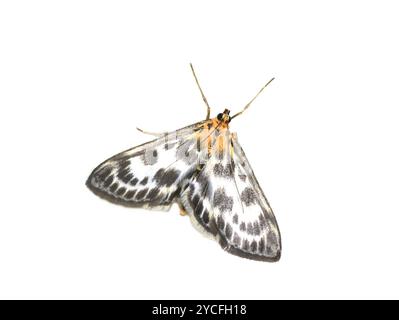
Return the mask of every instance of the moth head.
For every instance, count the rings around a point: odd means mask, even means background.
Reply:
[[[219,113],[217,116],[217,118],[219,121],[227,124],[228,123],[231,121],[231,117],[229,116],[230,112],[230,110],[226,109],[222,112],[224,113]]]

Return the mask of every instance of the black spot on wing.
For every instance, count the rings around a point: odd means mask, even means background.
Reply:
[[[253,226],[251,222],[247,223],[247,232],[249,235],[253,235],[254,233]]]
[[[255,221],[253,225],[253,229],[254,235],[260,235],[260,230],[259,223]]]
[[[260,242],[259,243],[259,252],[262,254],[264,252],[265,248],[265,243],[264,238],[261,238]]]
[[[256,194],[254,190],[252,188],[246,187],[242,192],[240,197],[242,202],[247,206],[249,206],[256,203]]]
[[[164,149],[167,150],[172,149],[175,145],[177,143],[167,142],[164,144]]]
[[[205,209],[203,213],[202,218],[205,224],[208,224],[209,222],[209,213],[207,209]]]
[[[254,239],[251,243],[250,248],[252,252],[256,252],[257,250],[257,243]]]
[[[153,165],[157,163],[158,161],[158,153],[156,149],[152,150],[150,149],[148,150],[147,150],[142,154],[141,159],[144,164],[148,166],[149,165]]]
[[[155,174],[153,178],[154,181],[159,182],[162,178],[163,174],[164,176],[165,170],[163,169],[159,169]]]
[[[155,175],[154,174],[153,180],[156,181],[159,186],[166,186],[168,187],[175,183],[179,176],[180,172],[180,171],[173,169],[169,169],[165,171],[164,169],[159,169]]]
[[[196,140],[196,151],[199,152],[201,151],[201,139],[199,135]]]
[[[216,220],[212,217],[209,218],[208,228],[209,232],[214,235],[214,236],[218,234],[218,229],[217,227]]]
[[[131,179],[133,176],[130,172],[130,167],[129,169],[130,163],[130,161],[126,159],[123,159],[119,164],[118,172],[117,177],[125,183],[128,183]]]
[[[192,164],[197,158],[197,151],[195,146],[194,148],[194,144],[196,144],[196,140],[192,139],[187,139],[189,140],[182,140],[180,145],[177,147],[176,154],[176,158],[180,160],[182,160],[188,165]]]
[[[233,223],[238,224],[238,216],[236,213],[233,217]]]
[[[118,196],[121,196],[126,192],[126,188],[124,187],[122,187],[118,189],[116,193]]]
[[[213,173],[217,176],[222,176],[223,174],[224,167],[223,166],[221,163],[217,163],[213,168]]]
[[[226,239],[230,240],[232,236],[232,229],[230,225],[228,224],[226,224],[225,233]]]
[[[192,198],[192,206],[194,210],[197,206],[199,201],[199,197],[200,196],[196,195]]]
[[[123,176],[124,177],[119,177],[121,180],[122,181],[127,184],[128,183],[132,180],[133,176],[134,177],[132,173],[129,173]]]
[[[135,179],[131,180],[130,184],[133,186],[135,186],[138,182],[139,180],[137,178],[133,178]]]
[[[199,185],[204,189],[205,186],[209,184],[209,180],[207,174],[205,172],[201,172],[201,171],[203,167],[204,166],[198,168],[198,169],[200,173],[198,175],[196,180]]]
[[[181,187],[179,187],[181,186],[177,187],[175,191],[171,192],[167,198],[167,201],[170,202],[173,200],[174,200],[175,197],[180,194],[181,190]]]
[[[243,250],[248,251],[249,247],[249,241],[246,239],[244,239],[243,244]]]
[[[129,160],[126,158],[124,158],[124,159],[120,161],[119,166],[120,170],[123,170],[129,167],[130,165],[130,160]]]
[[[193,196],[195,189],[194,185],[192,184],[190,184],[189,189],[189,197],[191,198]]]
[[[106,167],[100,171],[97,175],[97,176],[99,180],[99,181],[103,181],[111,174],[112,170],[110,167]]]
[[[200,173],[197,177],[197,182],[201,189],[201,193],[202,197],[207,198],[211,198],[213,191],[212,184],[210,183],[206,173],[204,172],[200,172]]]
[[[140,182],[141,185],[146,185],[148,181],[148,177],[144,177],[146,178],[143,178]]]
[[[214,165],[213,172],[215,176],[227,178],[232,178],[233,172],[233,168],[231,164],[226,164],[228,165],[224,166],[220,163],[218,163]]]
[[[261,230],[267,229],[266,228],[266,220],[263,214],[261,213],[259,216],[259,225]]]
[[[239,247],[241,243],[241,239],[237,233],[234,233],[233,242],[233,244],[237,246],[238,247]]]
[[[116,189],[118,188],[119,184],[115,182],[116,183],[113,183],[109,189],[112,193],[115,192]]]
[[[241,181],[245,182],[247,177],[245,176],[247,175],[241,174],[238,175]]]
[[[136,196],[136,200],[139,201],[143,199],[144,199],[145,195],[147,194],[148,190],[146,187],[145,189],[143,189],[138,192],[137,192]]]
[[[130,171],[130,167],[129,169],[130,163],[130,161],[126,159],[119,163],[119,167],[117,175],[118,179],[119,179],[125,183],[127,183],[133,178],[133,174]]]
[[[108,177],[105,181],[103,185],[104,188],[108,188],[112,183],[113,181],[113,177],[112,175]]]
[[[241,231],[245,231],[246,229],[246,225],[243,221],[242,223],[241,221],[240,228]]]
[[[217,221],[217,226],[219,230],[223,230],[225,226],[225,222],[223,218],[220,216],[218,216]]]
[[[203,222],[201,218],[201,215],[204,207],[201,199],[196,193],[193,197],[193,195],[194,189],[193,191],[189,193],[189,198],[191,207],[196,218],[200,223],[201,224],[203,224]]]
[[[147,198],[151,200],[155,199],[158,195],[160,192],[159,188],[156,188],[156,187],[152,189],[148,192]]]
[[[130,199],[133,198],[133,197],[136,192],[136,190],[131,190],[127,192],[125,196],[126,199]]]
[[[213,201],[213,205],[217,208],[222,212],[228,211],[230,212],[232,211],[233,203],[233,198],[226,195],[224,188],[219,188],[215,191]]]
[[[195,207],[195,212],[198,216],[199,215],[202,213],[203,207],[202,201],[199,201],[199,202],[196,208]]]

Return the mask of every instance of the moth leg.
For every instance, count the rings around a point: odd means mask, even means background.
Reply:
[[[136,128],[137,130],[142,133],[158,137],[161,137],[165,135],[165,133],[157,133],[146,131],[143,130],[137,127]]]
[[[183,216],[187,215],[187,211],[185,210],[181,204],[179,204],[180,214],[182,216]]]

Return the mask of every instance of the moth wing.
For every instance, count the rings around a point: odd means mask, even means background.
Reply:
[[[188,187],[182,193],[179,199],[182,205],[189,214],[194,225],[201,231],[218,241],[222,248],[232,254],[251,259],[265,261],[278,261],[281,254],[281,244],[279,228],[271,208],[263,192],[241,147],[236,140],[232,140],[228,130],[225,134],[225,148],[222,157],[218,152],[214,153],[199,173],[193,176]]]
[[[87,180],[86,185],[97,195],[114,203],[135,207],[144,207],[168,210],[176,197],[180,192],[180,183],[191,176],[195,170],[199,152],[196,147],[196,131],[200,130],[201,122],[167,134],[160,138],[122,152],[105,161],[95,168]]]
[[[235,165],[235,170],[234,177],[240,197],[244,212],[241,222],[239,224],[239,230],[245,234],[252,235],[252,242],[249,241],[250,247],[249,251],[259,255],[262,260],[279,261],[281,254],[281,237],[276,218],[271,207],[258,182],[251,166],[242,148],[236,139],[232,139],[233,151],[233,161]],[[237,229],[237,224],[234,223],[233,226]]]

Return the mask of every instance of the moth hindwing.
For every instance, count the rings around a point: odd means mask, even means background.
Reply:
[[[235,135],[229,131],[229,122],[241,112],[230,118],[228,109],[214,118],[209,118],[209,106],[203,93],[200,89],[208,109],[206,120],[172,132],[161,135],[157,139],[117,154],[101,164],[91,173],[86,184],[96,194],[112,202],[128,206],[164,209],[169,209],[172,203],[177,203],[184,214],[188,214],[193,224],[197,229],[218,242],[225,251],[238,256],[260,261],[278,261],[281,254],[281,242],[279,229],[272,210]],[[254,99],[242,110],[244,111]]]

